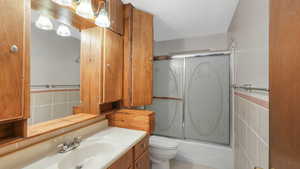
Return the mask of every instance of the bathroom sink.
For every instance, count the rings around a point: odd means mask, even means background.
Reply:
[[[92,143],[78,148],[68,153],[58,164],[58,168],[61,169],[99,169],[99,163],[101,159],[109,157],[113,154],[111,153],[118,151],[118,147],[110,143],[102,142],[104,143]]]

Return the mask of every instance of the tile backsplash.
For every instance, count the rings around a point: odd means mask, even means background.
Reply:
[[[246,97],[242,97],[236,94],[235,97],[234,127],[234,148],[235,154],[235,169],[254,169],[254,167],[259,167],[264,169],[268,169],[269,153],[269,109],[261,105],[255,103]]]
[[[48,90],[50,91],[32,91],[31,94],[31,116],[29,120],[29,124],[34,124],[60,118],[71,115],[73,112],[73,107],[79,105],[80,103],[80,94],[79,90],[66,90],[62,91],[58,90],[52,90],[54,91]]]

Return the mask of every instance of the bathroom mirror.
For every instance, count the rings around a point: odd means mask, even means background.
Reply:
[[[28,121],[29,125],[31,126],[73,115],[80,103],[80,34],[79,30],[72,26],[63,24],[59,21],[49,17],[38,11],[32,10],[31,15],[31,56],[30,65],[31,87],[30,100],[31,104],[30,117]]]

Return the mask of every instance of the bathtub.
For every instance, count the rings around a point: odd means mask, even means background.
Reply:
[[[173,140],[179,143],[179,147],[178,152],[175,158],[175,160],[187,162],[198,165],[202,165],[210,167],[216,169],[233,169],[233,151],[231,147],[214,144],[199,142],[190,140],[186,140],[174,139],[170,139]]]

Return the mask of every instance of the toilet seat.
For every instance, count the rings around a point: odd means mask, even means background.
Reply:
[[[151,136],[149,141],[150,147],[156,148],[165,149],[173,150],[178,148],[178,143],[166,138],[163,138],[155,136]]]

